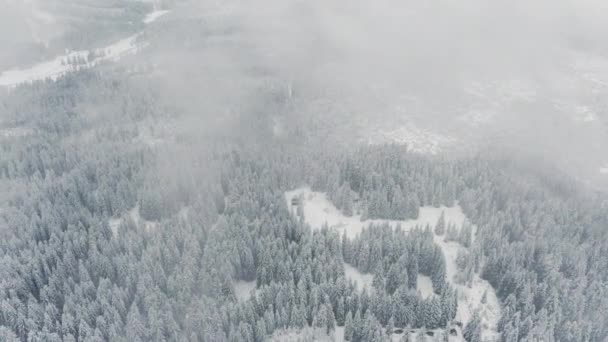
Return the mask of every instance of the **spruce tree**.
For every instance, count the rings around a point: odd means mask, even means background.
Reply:
[[[344,339],[347,341],[352,341],[354,331],[353,322],[352,312],[348,311],[345,322],[344,329]]]
[[[440,236],[444,234],[446,229],[445,214],[446,213],[442,210],[441,214],[435,226],[435,227],[434,231],[436,235]]]

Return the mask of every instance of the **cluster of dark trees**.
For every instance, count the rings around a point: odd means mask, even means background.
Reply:
[[[82,71],[53,82],[42,82],[17,88],[0,97],[2,123],[27,128],[32,134],[0,138],[0,184],[3,190],[0,207],[0,341],[266,341],[278,329],[312,327],[328,332],[342,325],[349,341],[387,341],[393,327],[434,329],[448,326],[457,312],[457,295],[445,278],[445,260],[440,248],[433,242],[433,231],[468,247],[470,252],[459,257],[459,267],[465,275],[478,272],[494,286],[503,304],[499,328],[502,341],[603,341],[608,335],[608,220],[605,203],[547,175],[522,170],[516,163],[482,157],[451,161],[411,154],[400,146],[369,146],[356,149],[330,149],[284,141],[279,147],[271,137],[259,137],[254,129],[190,145],[188,138],[152,148],[139,140],[141,126],[161,123],[168,115],[153,85],[109,72]],[[346,213],[364,212],[367,217],[393,219],[416,218],[420,205],[453,205],[457,199],[477,231],[473,240],[471,224],[458,231],[453,226],[420,227],[407,233],[382,225],[369,226],[356,238],[347,240],[328,228],[314,231],[286,208],[284,192],[305,183],[325,193]],[[344,262],[374,275],[373,288],[362,292],[344,276]],[[249,300],[237,301],[234,286],[236,281],[256,281],[256,291]],[[423,299],[416,291],[418,273],[432,278],[434,295]],[[464,330],[467,341],[479,341],[480,318],[476,317]],[[153,229],[140,224],[127,213],[137,208],[143,220],[156,222]],[[122,220],[114,233],[108,223],[111,218]]]

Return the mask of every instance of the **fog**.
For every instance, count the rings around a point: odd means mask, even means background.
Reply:
[[[608,341],[608,75],[608,2],[601,0],[0,0],[0,308],[0,341],[386,341]]]
[[[264,112],[281,121],[312,121],[312,135],[334,142],[389,141],[401,133],[387,134],[401,127],[415,138],[399,137],[411,144],[423,144],[429,135],[443,151],[475,153],[481,148],[527,154],[556,163],[586,182],[602,182],[606,179],[598,171],[608,158],[603,148],[608,142],[606,123],[608,62],[605,57],[608,7],[604,1],[386,1],[269,1],[190,2],[178,4],[169,16],[149,30],[155,49],[150,58],[164,70],[170,94],[195,114],[206,108],[222,108],[222,112],[238,103],[237,112]]]
[[[335,143],[385,142],[402,141],[420,150],[433,145],[433,152],[476,153],[484,149],[530,154],[555,162],[586,182],[605,181],[599,170],[608,160],[604,147],[608,144],[607,124],[608,66],[606,41],[608,5],[602,0],[464,1],[414,1],[276,0],[242,1],[181,1],[152,3],[155,7],[171,9],[170,14],[146,28],[144,39],[151,43],[149,49],[121,63],[128,65],[153,65],[156,69],[154,75],[167,102],[189,115],[184,128],[194,132],[211,125],[210,118],[222,122],[229,118],[253,117],[264,122],[255,128],[268,127],[262,134],[273,134],[272,124],[288,130],[290,125],[309,124],[309,136]],[[9,60],[16,42],[31,40],[34,34],[23,27],[44,27],[45,34],[51,35],[65,28],[40,26],[40,6],[32,1],[4,1],[11,5],[2,13],[4,60]],[[61,22],[62,10],[55,10],[46,22]]]

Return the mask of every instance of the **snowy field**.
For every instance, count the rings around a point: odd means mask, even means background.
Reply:
[[[608,175],[608,163],[606,163],[605,166],[601,167],[599,170],[600,173],[603,174]]]
[[[48,61],[42,62],[26,68],[8,70],[0,73],[0,86],[11,87],[24,83],[49,79],[55,81],[60,77],[70,72],[92,67],[106,61],[116,61],[128,55],[133,55],[148,44],[144,42],[138,42],[138,38],[143,34],[141,32],[120,40],[110,45],[100,48],[92,50],[71,51],[65,54]],[[168,11],[153,11],[145,17],[144,23],[148,24],[153,22],[162,16],[168,13]],[[86,62],[75,64],[68,63],[75,60],[85,61]]]
[[[288,207],[295,216],[297,207],[291,205],[292,198],[301,198],[305,221],[314,229],[320,229],[325,224],[352,239],[358,235],[364,227],[374,224],[380,224],[387,223],[393,227],[399,226],[404,230],[408,231],[416,227],[435,226],[442,212],[444,213],[446,224],[453,224],[459,230],[467,219],[458,203],[450,207],[441,207],[437,208],[428,206],[420,208],[419,217],[414,220],[397,221],[393,220],[368,220],[362,221],[360,215],[345,216],[329,201],[324,193],[314,192],[308,187],[303,187],[285,193]],[[460,322],[464,325],[469,322],[475,311],[479,310],[482,320],[482,337],[484,341],[495,341],[497,337],[496,329],[500,314],[500,306],[494,290],[488,282],[480,278],[478,274],[474,274],[471,287],[455,283],[455,277],[457,272],[456,259],[459,251],[467,249],[456,242],[445,242],[443,236],[435,236],[434,240],[442,249],[446,259],[446,274],[447,278],[458,292],[458,310],[455,320]],[[356,280],[358,287],[371,286],[372,276],[367,277],[348,265],[344,265],[348,278]],[[432,295],[432,281],[420,277],[418,289],[422,295]],[[481,303],[485,292],[487,301]]]

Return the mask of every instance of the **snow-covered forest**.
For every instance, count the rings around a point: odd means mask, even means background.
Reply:
[[[95,25],[78,19],[77,31],[65,31],[50,42],[74,46],[67,55],[47,47],[49,57],[14,65],[15,59],[0,58],[0,81],[0,102],[0,342],[195,341],[335,341],[600,342],[608,340],[608,196],[599,183],[570,172],[557,161],[502,148],[457,149],[443,145],[466,145],[464,136],[457,139],[426,130],[418,119],[389,109],[397,99],[411,111],[424,99],[379,98],[341,73],[329,73],[327,85],[318,80],[340,57],[319,55],[320,66],[309,73],[299,70],[300,54],[271,33],[278,27],[258,25],[272,14],[245,11],[236,3],[217,8],[204,1],[141,1],[54,0],[35,8],[49,15],[65,14],[52,22],[74,21],[79,16],[98,19]],[[595,104],[594,120],[577,120],[573,125],[603,123],[603,102]],[[592,168],[601,181],[607,156]],[[361,115],[371,108],[383,113],[378,121]],[[334,47],[347,37],[337,35],[322,43]],[[301,4],[284,13],[308,13],[309,8]],[[349,125],[365,127],[364,134],[354,134]],[[298,25],[288,33],[308,37]],[[109,17],[125,26],[105,25]],[[302,39],[296,44],[316,44],[317,40]],[[272,45],[276,54],[259,50]],[[58,73],[39,67],[52,65]]]

